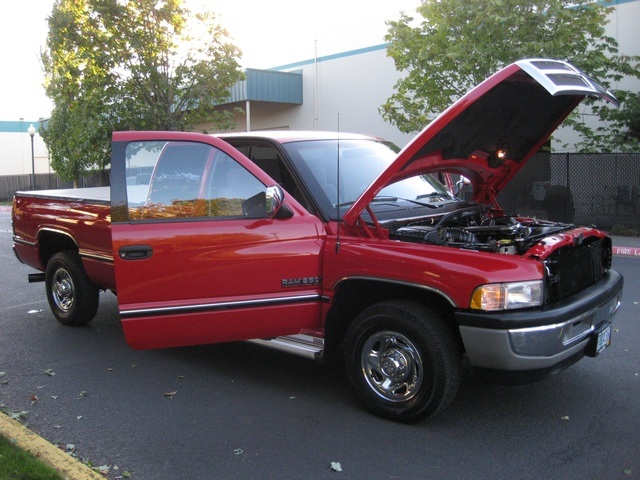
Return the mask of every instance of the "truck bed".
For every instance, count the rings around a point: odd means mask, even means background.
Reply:
[[[16,192],[14,199],[13,218],[14,240],[14,252],[21,262],[44,272],[48,261],[52,254],[57,251],[74,250],[78,252],[82,260],[84,267],[92,282],[104,289],[115,289],[115,280],[113,270],[113,256],[111,248],[111,220],[110,187],[94,187],[75,189],[59,189]]]
[[[21,191],[16,193],[16,195],[23,196],[45,198],[54,198],[63,201],[73,201],[85,203],[97,203],[110,205],[110,187],[99,187],[68,189],[57,189],[30,191]]]

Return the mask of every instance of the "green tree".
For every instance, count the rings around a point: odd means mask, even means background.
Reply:
[[[384,118],[404,132],[418,131],[455,100],[499,69],[519,59],[544,57],[566,59],[592,76],[609,88],[614,87],[626,76],[640,79],[640,57],[620,56],[616,41],[605,34],[606,16],[612,9],[592,0],[424,0],[417,10],[421,21],[403,13],[398,21],[390,22],[386,39],[390,44],[387,54],[394,59],[397,70],[405,72],[406,76],[396,83],[395,92],[380,109]],[[638,97],[626,91],[612,88],[622,102],[620,112],[611,106],[592,103],[593,113],[600,122],[584,122],[584,116],[573,115],[566,122],[581,134],[580,144],[573,146],[581,151],[639,150],[639,141],[621,133],[630,123],[633,108],[637,108]]]
[[[209,121],[222,130],[232,126],[232,113],[215,108],[229,96],[229,88],[244,76],[239,65],[240,50],[228,41],[228,33],[217,23],[215,14],[209,11],[195,12],[184,7],[181,0],[56,0],[49,18],[49,30],[46,49],[42,56],[47,94],[53,101],[54,107],[51,117],[42,128],[42,135],[51,155],[51,164],[62,178],[76,180],[87,171],[103,169],[109,164],[111,132],[115,130],[144,129],[149,130],[190,130],[194,123]]]

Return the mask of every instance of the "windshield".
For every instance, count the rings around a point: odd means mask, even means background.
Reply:
[[[318,140],[287,143],[284,147],[293,160],[293,164],[316,200],[320,208],[328,218],[336,219],[347,211],[349,206],[357,200],[371,183],[390,165],[397,155],[390,145],[373,140],[361,139],[341,139],[339,140]],[[430,199],[438,197],[448,199],[452,198],[446,188],[433,175],[418,175],[390,185],[381,190],[374,202],[391,202],[425,206],[431,203]]]

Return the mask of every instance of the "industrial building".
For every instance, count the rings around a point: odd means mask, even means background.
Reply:
[[[386,55],[386,43],[305,59],[266,70],[250,68],[246,70],[246,79],[233,87],[228,103],[220,106],[226,109],[240,108],[243,113],[236,113],[236,131],[273,129],[312,130],[326,130],[362,133],[378,136],[402,146],[412,138],[412,134],[404,134],[381,118],[379,108],[393,92],[395,83],[403,73],[396,71],[393,60]],[[40,127],[37,119],[0,120],[0,175],[11,175],[37,173],[48,173],[50,169],[46,147],[37,132],[33,137],[33,158],[32,153],[32,138],[28,132],[30,125]],[[640,30],[636,27],[640,16],[640,0],[615,0],[610,4],[614,7],[606,32],[618,42],[620,54],[640,55]],[[193,126],[195,131],[215,132],[215,126],[206,123]],[[640,83],[627,80],[620,87],[631,90],[640,90]],[[572,132],[562,132],[558,144],[570,142]]]

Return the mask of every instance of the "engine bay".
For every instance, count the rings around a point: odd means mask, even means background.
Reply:
[[[416,243],[446,246],[490,252],[508,255],[522,255],[540,240],[551,235],[571,229],[574,225],[535,219],[510,216],[494,216],[495,212],[489,208],[481,205],[475,205],[453,211],[441,216],[434,216],[410,221],[401,225],[396,224],[390,230],[390,239]]]

